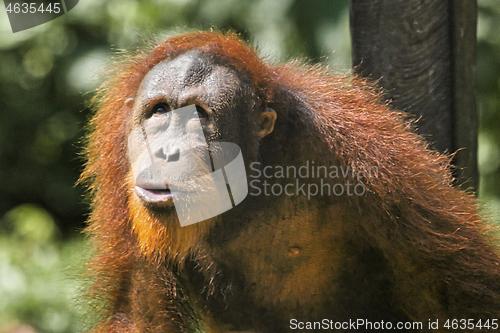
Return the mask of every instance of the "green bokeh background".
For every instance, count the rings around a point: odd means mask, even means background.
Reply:
[[[165,38],[191,29],[233,29],[255,44],[263,56],[274,62],[306,57],[315,62],[320,61],[341,72],[351,70],[349,42],[348,0],[204,0],[139,1],[135,0],[83,0],[67,14],[46,24],[15,34],[11,31],[4,6],[0,4],[0,332],[81,332],[87,319],[81,316],[81,304],[75,301],[82,284],[79,274],[85,257],[89,252],[81,232],[88,211],[83,199],[83,188],[74,186],[82,169],[81,150],[82,129],[90,114],[86,104],[99,83],[99,73],[116,50],[138,47],[147,39]],[[478,157],[480,173],[479,195],[492,221],[500,222],[500,128],[500,2],[496,0],[479,0],[478,35],[478,101],[480,118],[479,149]]]

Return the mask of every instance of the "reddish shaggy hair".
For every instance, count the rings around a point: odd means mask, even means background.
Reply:
[[[275,109],[280,120],[296,113],[313,121],[296,125],[311,128],[307,145],[310,155],[357,170],[378,167],[378,177],[356,180],[365,183],[368,195],[352,199],[350,205],[358,210],[357,229],[370,245],[380,250],[389,263],[394,279],[397,308],[416,321],[431,315],[441,316],[452,315],[456,318],[496,318],[500,313],[500,269],[492,240],[481,223],[475,198],[453,187],[448,158],[429,149],[427,144],[414,132],[403,114],[392,110],[383,102],[379,93],[363,80],[350,76],[334,76],[321,67],[304,65],[298,62],[275,66],[271,66],[261,61],[253,49],[241,41],[235,33],[193,32],[171,38],[157,46],[151,51],[120,59],[109,73],[110,77],[101,87],[93,101],[97,112],[90,123],[86,153],[88,160],[81,181],[88,184],[92,210],[87,231],[95,242],[96,256],[88,266],[95,280],[92,295],[104,307],[103,320],[97,331],[119,331],[131,329],[129,319],[123,314],[137,311],[143,301],[136,295],[127,294],[134,279],[144,279],[151,289],[158,290],[157,298],[149,301],[154,304],[157,329],[176,330],[180,317],[171,299],[176,295],[175,284],[167,287],[160,283],[168,277],[159,278],[154,272],[165,258],[181,257],[208,232],[212,223],[201,223],[186,231],[157,227],[150,217],[130,209],[130,170],[127,147],[129,109],[126,100],[134,97],[141,82],[150,69],[164,59],[173,58],[192,49],[203,50],[250,76],[263,103]],[[147,233],[156,237],[147,249],[139,245],[132,231],[134,218],[149,226]],[[169,253],[162,240],[171,239],[170,247],[177,243],[174,253]],[[138,259],[145,262],[138,273]],[[445,295],[446,300],[438,299],[435,295]],[[140,331],[148,329],[134,325]],[[294,105],[298,99],[302,106]]]

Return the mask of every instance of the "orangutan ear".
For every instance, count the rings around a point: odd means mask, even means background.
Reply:
[[[276,113],[272,108],[266,107],[266,108],[259,116],[258,132],[257,133],[259,139],[260,139],[272,132],[274,128],[275,121],[277,117]]]

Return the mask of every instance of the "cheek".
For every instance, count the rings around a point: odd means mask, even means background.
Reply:
[[[246,110],[241,110],[241,114],[232,111],[217,119],[215,119],[214,123],[206,126],[206,132],[218,138],[214,141],[224,142],[228,142],[236,144],[241,147],[243,147],[253,143],[254,139],[252,135],[247,135],[250,133],[255,132],[254,122],[247,114]]]
[[[213,141],[219,137],[220,135],[220,130],[219,132],[218,127],[214,122],[210,122],[203,126],[205,136],[208,142],[209,141]]]

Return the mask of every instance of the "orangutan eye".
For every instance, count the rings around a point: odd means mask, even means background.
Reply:
[[[197,111],[193,112],[193,118],[197,118],[202,119],[208,118],[208,114],[206,110],[202,107],[198,105],[195,105]]]
[[[170,107],[166,104],[164,103],[160,103],[156,105],[155,105],[152,110],[152,115],[161,115],[166,113],[170,111]]]

